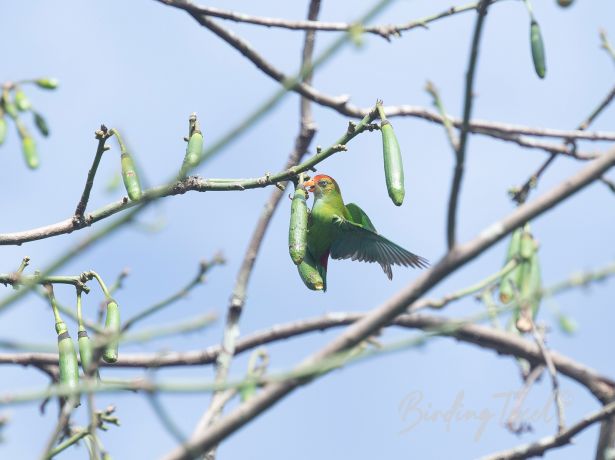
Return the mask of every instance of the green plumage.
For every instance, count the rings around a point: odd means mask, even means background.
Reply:
[[[358,205],[352,203],[345,205],[338,185],[330,176],[319,175],[306,184],[314,194],[315,198],[308,225],[307,246],[307,253],[323,281],[322,290],[326,291],[326,280],[327,264],[329,256],[335,259],[346,259],[379,263],[388,278],[392,280],[392,265],[398,265],[422,268],[428,266],[427,260],[408,251],[377,233],[376,229],[367,215]],[[309,289],[320,290],[313,285],[306,283]]]

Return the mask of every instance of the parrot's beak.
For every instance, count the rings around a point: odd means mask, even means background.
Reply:
[[[310,180],[303,183],[304,187],[310,192],[314,192],[315,188],[315,184],[313,179]]]

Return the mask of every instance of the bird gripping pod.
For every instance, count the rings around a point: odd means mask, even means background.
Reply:
[[[544,78],[546,73],[546,69],[544,45],[539,25],[534,19],[532,19],[530,29],[530,37],[532,57],[534,66],[536,73],[540,78]]]
[[[381,105],[377,105],[382,122],[381,123],[381,132],[382,138],[385,176],[388,193],[391,199],[396,206],[400,206],[403,202],[405,193],[403,163],[400,148],[392,126],[385,116]]]
[[[306,252],[303,260],[298,266],[298,271],[303,282],[310,290],[323,291],[325,290],[325,286],[322,278],[318,270],[315,266],[314,262],[309,252]]]
[[[110,363],[115,363],[118,358],[119,332],[120,332],[120,314],[119,307],[116,301],[112,299],[108,299],[107,301],[105,327],[105,332],[116,336],[111,339],[107,338],[108,341],[104,348],[102,357],[105,362]]]
[[[517,258],[518,264],[515,268],[504,276],[500,281],[499,294],[500,300],[505,304],[510,302],[514,296],[514,290],[519,288],[522,271],[520,256],[520,252],[521,238],[524,231],[521,227],[515,230],[512,234],[508,248],[505,265],[509,263],[513,259]]]
[[[135,201],[140,200],[142,193],[141,186],[136,171],[135,165],[132,156],[128,152],[124,151],[121,154],[121,162],[122,176],[125,187],[130,200]]]
[[[22,150],[25,160],[27,164],[30,169],[36,169],[39,165],[39,158],[34,139],[30,136],[26,136],[22,138]]]
[[[306,251],[307,230],[308,220],[308,213],[306,201],[306,192],[303,186],[298,186],[295,190],[291,206],[291,212],[289,230],[289,252],[292,260],[297,266],[303,261]]]
[[[79,372],[77,356],[73,342],[67,330],[67,328],[64,322],[56,322],[55,326],[58,336],[59,363],[60,383],[61,384],[72,389],[77,388],[79,383]],[[77,394],[77,405],[79,405],[79,399]]]

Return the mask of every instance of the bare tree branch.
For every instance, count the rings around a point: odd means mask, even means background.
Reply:
[[[483,457],[482,460],[508,460],[525,459],[537,456],[541,456],[549,450],[560,447],[572,442],[573,437],[592,425],[607,418],[615,413],[615,403],[610,403],[599,411],[590,414],[566,430],[554,436],[547,436],[533,443],[524,445],[505,451]]]
[[[477,14],[466,77],[463,118],[458,143],[453,140],[454,151],[456,159],[450,194],[447,217],[447,241],[448,249],[451,250],[456,244],[456,221],[457,209],[461,188],[461,183],[465,166],[465,155],[467,147],[470,120],[474,97],[473,90],[475,73],[478,61],[479,47],[484,20],[487,14],[487,10],[491,3],[491,0],[482,0],[477,9]],[[449,123],[448,119],[444,118],[445,125]]]
[[[340,22],[325,22],[313,20],[291,20],[279,18],[262,17],[245,14],[213,7],[199,6],[186,1],[170,0],[158,0],[159,2],[199,15],[215,17],[222,19],[268,27],[274,27],[292,30],[349,32],[356,25]],[[462,6],[453,6],[437,14],[424,18],[396,25],[361,26],[361,32],[378,35],[386,39],[418,27],[426,28],[428,23],[456,14],[476,9],[477,4],[474,3]]]

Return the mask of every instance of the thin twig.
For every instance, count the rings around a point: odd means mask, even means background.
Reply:
[[[524,445],[508,450],[486,456],[480,460],[520,460],[542,455],[549,450],[566,445],[572,442],[573,437],[592,425],[609,417],[615,413],[615,401],[605,406],[599,411],[589,414],[572,426],[554,436],[547,436],[533,443]]]
[[[556,158],[558,152],[551,150],[551,154],[536,171],[528,178],[524,184],[515,191],[512,198],[518,203],[523,203],[527,198],[531,189],[535,187],[538,181],[545,171],[546,171]],[[615,85],[601,102],[596,107],[585,120],[580,123],[577,128],[578,131],[585,131],[590,125],[604,110],[612,102],[615,97]],[[576,146],[572,143],[572,149],[570,144],[571,140],[569,138],[568,143],[562,143],[561,148],[567,149],[573,152],[576,152]],[[602,178],[603,182],[608,179]]]
[[[93,186],[95,176],[101,159],[104,152],[109,149],[105,144],[110,135],[107,129],[104,125],[101,125],[100,129],[95,133],[98,144],[94,159],[91,167],[88,173],[85,186],[81,197],[75,211],[74,218],[77,224],[84,224],[83,220],[84,214],[89,198],[91,190]]]
[[[175,293],[159,302],[158,302],[151,306],[142,310],[127,320],[122,327],[122,331],[126,331],[132,327],[137,322],[165,308],[179,300],[186,297],[191,290],[204,282],[205,275],[213,266],[225,263],[224,259],[220,256],[216,256],[209,262],[202,261],[199,265],[198,271],[195,277],[183,287]]]
[[[512,432],[516,434],[521,434],[527,431],[532,431],[529,425],[522,422],[518,423],[521,408],[532,386],[541,376],[544,370],[544,365],[541,364],[533,367],[531,371],[525,379],[522,389],[517,393],[515,404],[506,423],[506,427]]]
[[[473,95],[474,77],[478,61],[480,39],[483,25],[491,0],[482,0],[477,9],[477,15],[470,53],[470,57],[466,77],[463,118],[461,125],[458,147],[454,149],[456,157],[456,160],[449,201],[447,217],[447,243],[449,251],[455,247],[456,243],[456,223],[457,209],[461,188],[461,183],[465,166],[465,156],[467,145],[469,130],[469,124],[473,103],[474,93]]]
[[[438,112],[442,118],[446,133],[450,144],[453,150],[456,154],[459,148],[459,140],[455,132],[452,124],[446,113],[443,103],[441,99],[438,91],[434,84],[430,80],[426,84],[425,90],[432,96],[434,105],[437,108]]]
[[[549,372],[552,384],[553,393],[553,397],[556,404],[557,422],[557,432],[561,433],[565,430],[564,412],[564,408],[560,392],[559,381],[557,375],[557,370],[546,348],[543,335],[541,333],[537,328],[535,323],[530,315],[529,320],[531,324],[532,332],[536,343],[539,348],[541,353],[544,357],[544,361]]]
[[[325,22],[314,20],[291,20],[280,18],[262,17],[245,14],[213,7],[199,6],[186,1],[170,0],[157,0],[164,4],[185,10],[192,13],[238,22],[264,26],[269,28],[274,27],[293,30],[349,32],[355,24],[339,22]],[[365,26],[361,28],[362,32],[378,35],[386,39],[399,35],[403,32],[416,28],[426,28],[428,23],[456,14],[476,9],[477,3],[473,3],[461,6],[453,6],[435,15],[397,25],[385,25]]]
[[[601,46],[608,54],[612,59],[614,64],[615,64],[615,50],[608,40],[608,38],[605,30],[600,28],[599,33],[599,34],[601,42]]]

